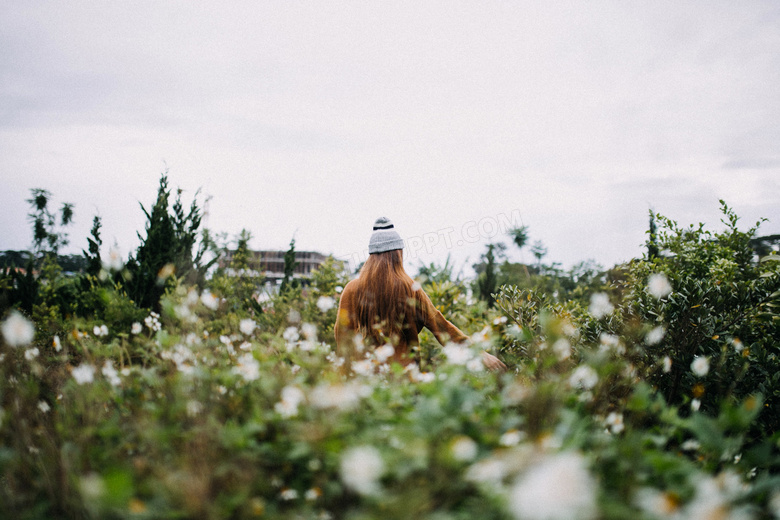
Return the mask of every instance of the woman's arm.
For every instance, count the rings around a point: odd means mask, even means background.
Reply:
[[[453,341],[457,343],[461,343],[468,340],[468,336],[446,319],[440,311],[435,308],[428,295],[421,289],[417,291],[416,300],[420,308],[419,310],[422,324],[432,332],[440,344],[444,345],[449,341]],[[490,371],[503,371],[507,368],[505,364],[496,357],[483,350],[482,359],[484,364]]]

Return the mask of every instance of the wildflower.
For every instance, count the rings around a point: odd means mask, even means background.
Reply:
[[[320,296],[318,299],[316,304],[320,311],[324,313],[332,309],[335,305],[335,301],[332,297],[326,296]]]
[[[696,356],[691,364],[691,369],[697,376],[701,377],[706,376],[709,370],[710,366],[709,358],[702,356]]]
[[[672,287],[665,273],[654,273],[648,277],[648,283],[647,285],[649,293],[655,298],[660,300],[662,298],[668,295],[672,292]]]
[[[614,306],[609,301],[608,295],[605,293],[596,293],[591,296],[590,300],[589,311],[595,318],[599,319],[610,314],[614,311]]]
[[[691,402],[691,407],[692,411],[697,411],[699,410],[701,405],[701,401],[698,399],[693,399]]]
[[[570,341],[564,338],[560,338],[555,341],[552,347],[553,351],[557,355],[559,362],[569,358],[571,355],[571,346]]]
[[[661,342],[665,334],[665,330],[663,326],[657,326],[648,332],[645,336],[645,342],[649,345],[655,345]]]
[[[598,375],[594,369],[588,365],[580,365],[573,372],[569,379],[570,386],[574,388],[580,388],[585,390],[589,390],[595,387],[598,382]]]
[[[485,484],[491,486],[495,486],[501,483],[506,475],[507,471],[505,464],[500,458],[494,457],[490,457],[479,461],[471,465],[466,472],[464,476],[465,480],[479,484]]]
[[[499,444],[503,446],[510,447],[519,444],[523,437],[523,433],[515,429],[511,429],[513,430],[509,430],[502,435],[499,440]]]
[[[248,318],[240,320],[239,329],[243,334],[248,336],[252,334],[256,328],[256,324],[254,320]]]
[[[98,326],[97,325],[93,327],[93,334],[97,337],[107,336],[109,332],[107,327],[104,323],[104,325]]]
[[[389,344],[384,345],[379,347],[375,349],[374,354],[376,358],[379,363],[384,363],[396,352],[393,346]]]
[[[56,352],[60,352],[62,349],[62,347],[60,339],[58,335],[55,335],[52,340],[52,345]]]
[[[275,405],[275,410],[281,415],[286,418],[293,417],[298,414],[298,407],[305,397],[303,392],[300,388],[293,386],[287,386],[282,389],[280,402]]]
[[[328,384],[320,384],[311,391],[309,395],[309,401],[314,408],[323,409],[336,408],[343,411],[351,410],[357,407],[361,398],[370,395],[372,388],[355,383],[330,385]]]
[[[596,502],[596,482],[590,474],[583,456],[573,452],[564,452],[547,458],[531,468],[517,480],[510,490],[509,499],[509,508],[516,518],[528,520],[568,520],[572,518],[585,519],[595,518],[597,513]]]
[[[662,361],[663,363],[663,369],[664,373],[669,373],[671,370],[672,365],[672,361],[670,357],[669,356],[665,356]]]
[[[506,316],[501,316],[494,319],[493,322],[494,325],[500,325],[506,323],[508,320]]]
[[[637,492],[635,500],[636,505],[642,510],[648,513],[652,518],[666,518],[672,516],[680,507],[679,499],[674,495],[667,492],[662,492],[649,488],[643,488]]]
[[[453,458],[458,461],[464,462],[473,460],[476,456],[478,452],[478,447],[475,441],[467,436],[459,436],[452,444],[450,448]]]
[[[82,364],[72,370],[72,375],[76,382],[80,385],[93,382],[94,379],[95,367],[89,364]]]
[[[159,319],[160,315],[155,312],[151,312],[144,320],[144,324],[151,330],[155,332],[161,330],[161,325]]]
[[[471,372],[482,372],[485,368],[483,360],[481,357],[474,357],[466,363],[466,368]]]
[[[34,337],[35,330],[32,322],[16,311],[12,311],[6,320],[2,323],[2,333],[5,340],[8,345],[14,347],[22,346],[31,343]]]
[[[342,454],[340,468],[341,478],[346,487],[362,495],[375,495],[380,491],[378,479],[385,473],[385,464],[380,454],[376,448],[369,446],[360,446],[351,448]]]
[[[301,331],[306,339],[314,341],[317,337],[317,326],[314,324],[306,322],[301,325]]]
[[[296,327],[291,326],[286,329],[283,334],[283,338],[289,343],[294,343],[298,341],[300,337],[298,331]]]
[[[194,417],[201,413],[203,406],[199,401],[193,400],[188,400],[186,407],[187,415],[190,417]]]
[[[741,340],[737,338],[733,338],[732,340],[732,344],[734,348],[737,353],[741,353],[744,349],[744,345]]]
[[[131,327],[131,334],[136,335],[141,333],[142,331],[142,325],[138,322],[134,322]]]
[[[31,361],[38,357],[39,353],[39,349],[36,347],[32,347],[34,348],[26,349],[24,355],[26,360]]]
[[[39,401],[37,406],[39,410],[43,413],[46,413],[50,411],[50,406],[46,401],[40,400],[42,401]]]
[[[244,341],[239,345],[239,349],[245,351],[249,351],[252,349],[252,345],[250,342]]]
[[[411,288],[412,288],[412,291],[415,292],[421,289],[421,285],[418,281],[414,281]]]
[[[322,494],[322,492],[319,488],[315,487],[316,488],[311,488],[307,490],[304,496],[307,501],[314,501],[318,499]]]
[[[700,447],[700,443],[694,439],[688,439],[681,444],[680,447],[683,451],[697,451]]]
[[[614,434],[618,434],[622,432],[624,428],[623,417],[622,413],[611,412],[606,419],[606,423],[610,430]]]
[[[202,292],[200,299],[204,306],[212,310],[217,310],[219,303],[218,299],[209,291],[207,290]]]
[[[335,287],[335,292],[340,294],[343,290],[343,287],[339,285]]]
[[[103,366],[101,371],[103,375],[110,384],[115,387],[121,385],[121,378],[120,380],[117,370],[113,366],[113,362],[107,359]]]
[[[102,478],[97,473],[91,473],[80,478],[79,486],[82,497],[88,502],[96,502],[102,499],[106,492],[106,487]]]
[[[253,381],[259,378],[260,373],[259,370],[260,366],[258,362],[250,352],[239,357],[237,361],[238,365],[233,368],[233,372],[242,376],[246,382]]]
[[[352,364],[352,370],[356,373],[363,376],[367,376],[371,375],[374,371],[374,367],[372,362],[368,358],[363,360],[357,361]]]
[[[450,342],[444,346],[442,350],[446,357],[449,363],[457,365],[465,365],[473,356],[471,349],[465,345],[461,345]]]

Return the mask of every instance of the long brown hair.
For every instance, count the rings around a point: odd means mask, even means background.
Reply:
[[[414,298],[413,281],[403,268],[403,258],[402,249],[370,254],[360,272],[356,294],[356,313],[357,329],[365,339],[370,339],[374,344],[379,345],[389,340],[397,339],[401,335],[405,319],[414,309]]]

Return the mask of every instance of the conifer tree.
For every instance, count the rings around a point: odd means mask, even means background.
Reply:
[[[294,275],[295,269],[298,264],[295,259],[295,239],[293,238],[290,243],[290,247],[284,257],[284,276],[280,288],[280,293],[283,293],[292,288],[297,287],[298,281],[294,279]]]
[[[101,217],[96,215],[93,220],[93,226],[91,230],[91,238],[88,236],[88,251],[81,250],[87,262],[86,273],[97,277],[102,267],[102,262],[100,254],[100,248],[102,244],[102,240],[100,236],[100,231],[102,224]]]

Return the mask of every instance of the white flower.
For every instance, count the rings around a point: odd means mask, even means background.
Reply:
[[[314,324],[306,322],[301,325],[301,331],[306,339],[313,341],[315,341],[317,337],[317,326]]]
[[[289,343],[293,343],[299,340],[300,336],[296,327],[291,326],[286,329],[283,334],[283,338]]]
[[[324,296],[320,296],[318,299],[316,304],[320,311],[324,313],[332,309],[335,305],[335,301],[332,297]]]
[[[306,492],[304,496],[307,501],[313,501],[318,499],[322,494],[321,490],[318,488],[311,488],[306,491]]]
[[[253,381],[259,378],[260,374],[259,370],[260,366],[258,362],[250,352],[239,357],[237,361],[238,365],[233,368],[233,372],[243,377],[245,381]]]
[[[339,285],[335,287],[335,292],[337,293],[341,293],[343,291],[343,287]]]
[[[465,345],[461,345],[450,342],[445,345],[442,350],[446,357],[449,363],[457,365],[466,365],[473,357],[473,353],[469,347]]]
[[[294,500],[298,498],[298,494],[297,490],[290,488],[284,488],[280,493],[280,498],[285,501],[289,501]]]
[[[76,382],[80,385],[93,382],[94,379],[95,367],[89,364],[82,364],[72,370],[72,375]]]
[[[484,371],[485,367],[482,357],[475,357],[470,360],[466,364],[466,368],[471,372],[479,372]]]
[[[492,486],[497,486],[503,480],[507,473],[506,465],[499,457],[492,457],[478,461],[469,467],[464,476],[465,480],[481,484],[486,484]]]
[[[564,338],[560,338],[555,341],[552,347],[553,352],[555,353],[559,361],[562,361],[569,358],[571,355],[571,345],[568,339]]]
[[[737,339],[739,338],[734,338],[733,337],[732,342],[734,348],[737,353],[742,353],[745,347],[741,340]]]
[[[352,410],[357,407],[360,401],[361,397],[367,397],[371,392],[371,388],[357,383],[349,383],[345,384],[320,384],[311,391],[309,395],[309,401],[314,408],[321,409],[326,409],[335,408],[344,411]]]
[[[212,310],[216,310],[219,305],[219,301],[210,291],[206,290],[201,294],[200,299],[204,306]]]
[[[24,355],[26,360],[31,361],[38,357],[39,353],[39,350],[36,346],[32,348],[26,350]]]
[[[706,376],[709,370],[710,366],[710,362],[708,357],[700,356],[696,356],[691,364],[691,369],[697,376],[701,377]]]
[[[611,412],[606,419],[606,423],[610,429],[613,434],[618,434],[623,431],[624,427],[623,419],[623,415],[621,413]]]
[[[369,446],[352,447],[342,454],[340,468],[341,478],[346,487],[362,495],[374,495],[379,493],[380,489],[378,481],[385,471],[385,464],[380,454],[376,448]]]
[[[596,293],[591,295],[590,302],[589,311],[591,315],[598,319],[610,314],[614,311],[614,306],[610,303],[608,295],[605,293]]]
[[[142,331],[142,327],[141,323],[137,322],[134,322],[131,327],[131,334],[136,335],[141,333]]]
[[[672,365],[672,361],[670,357],[669,356],[665,356],[662,361],[663,361],[663,369],[664,373],[669,373],[671,370]]]
[[[6,342],[9,346],[16,347],[26,345],[32,342],[35,332],[33,323],[16,311],[12,311],[6,320],[2,323],[2,333]]]
[[[597,514],[596,501],[596,482],[590,474],[584,456],[571,452],[564,452],[546,458],[523,474],[512,487],[509,493],[509,508],[516,518],[526,520],[562,520],[595,518]]]
[[[660,299],[666,296],[672,292],[672,287],[667,277],[664,273],[656,273],[648,276],[648,290],[651,295],[657,299]]]
[[[352,370],[357,374],[364,376],[368,376],[374,373],[374,366],[371,360],[367,359],[357,361],[352,364]]]
[[[699,442],[694,439],[688,439],[681,444],[680,447],[683,451],[697,451],[701,446]]]
[[[303,392],[300,388],[293,386],[287,386],[282,389],[280,402],[275,405],[275,410],[281,415],[286,418],[292,417],[298,415],[298,407],[305,397]]]
[[[600,341],[599,351],[605,352],[613,350],[616,354],[621,355],[625,353],[625,347],[621,342],[619,337],[608,333],[602,332],[599,337]]]
[[[254,331],[256,327],[256,322],[249,318],[240,320],[239,328],[242,333],[247,336],[251,335]]]
[[[473,460],[476,456],[478,452],[478,447],[476,442],[468,436],[461,436],[454,440],[450,448],[453,458],[458,461],[465,462]]]
[[[62,349],[62,347],[60,339],[58,335],[54,335],[52,342],[54,348],[56,352],[60,352]]]
[[[46,401],[40,400],[37,406],[42,413],[46,413],[50,411],[50,406]]]
[[[697,411],[699,410],[701,405],[701,401],[698,399],[693,399],[691,402],[691,408],[693,411]]]
[[[121,271],[124,265],[122,258],[122,254],[118,247],[114,246],[109,249],[108,255],[108,259],[103,260],[102,264],[104,269],[112,271]]]
[[[384,363],[391,357],[392,357],[395,352],[395,350],[393,346],[389,344],[384,345],[379,347],[375,349],[374,354],[376,358],[379,363]]]
[[[494,319],[493,322],[494,325],[500,325],[506,323],[508,320],[506,316],[501,316]]]
[[[110,360],[106,360],[101,370],[102,374],[111,385],[115,387],[121,385],[121,380],[116,369],[113,366],[113,362]]]
[[[421,289],[421,285],[418,281],[414,281],[411,287],[412,291],[415,292],[416,292]]]
[[[672,515],[679,509],[679,499],[666,492],[661,492],[651,488],[642,488],[636,493],[635,504],[642,510],[649,514],[651,518],[678,518]]]
[[[194,417],[201,413],[203,409],[203,404],[198,401],[193,399],[188,401],[186,405],[186,412],[189,417]]]
[[[522,432],[513,429],[506,432],[501,436],[499,440],[499,444],[503,446],[509,447],[517,445],[523,439],[524,435]]]
[[[655,345],[661,342],[665,334],[665,330],[663,326],[657,326],[648,332],[645,336],[644,341],[649,345]]]
[[[588,365],[579,365],[572,374],[569,379],[569,385],[574,388],[579,388],[587,390],[593,389],[598,382],[598,374],[593,368]]]
[[[93,334],[97,337],[107,336],[109,332],[107,327],[104,323],[104,325],[98,326],[94,326],[93,329]]]

